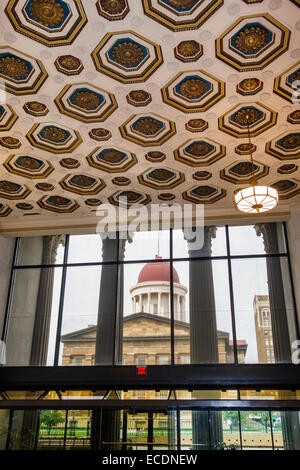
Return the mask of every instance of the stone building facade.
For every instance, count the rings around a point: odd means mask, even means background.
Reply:
[[[256,339],[257,343],[258,363],[275,363],[274,355],[273,340],[271,318],[270,300],[268,295],[256,295],[254,299],[254,311],[255,319]]]
[[[139,274],[137,284],[130,289],[133,313],[123,317],[122,328],[123,333],[122,344],[122,365],[156,365],[171,364],[171,338],[170,301],[170,267],[168,262],[157,263],[153,262],[145,265]],[[180,283],[177,271],[173,268],[174,293],[175,297],[174,308],[174,314],[175,364],[190,364],[190,325],[186,318],[185,299],[188,289]],[[90,324],[87,328],[66,334],[62,338],[63,346],[62,365],[95,365],[95,351],[97,327]],[[218,363],[233,362],[233,345],[228,332],[217,331],[218,351]],[[238,340],[237,344],[239,361],[243,362],[247,348],[245,340]]]

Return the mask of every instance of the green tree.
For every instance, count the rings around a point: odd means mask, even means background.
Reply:
[[[233,426],[240,424],[239,423],[239,419],[238,412],[234,411],[225,411],[224,410],[223,415],[226,422],[229,419],[231,419]],[[241,424],[245,423],[246,421],[246,417],[245,415],[241,413]]]
[[[259,417],[258,417],[254,420],[263,426],[264,426],[265,430],[265,432],[268,432],[268,426],[270,426],[269,419],[269,413],[268,411],[264,412],[265,411],[256,413]]]
[[[265,432],[268,432],[268,426],[270,426],[269,421],[269,413],[268,411],[264,412],[265,411],[256,412],[258,411],[252,412],[245,412],[241,411],[240,416],[241,425],[246,424],[247,422],[251,423],[256,423],[265,428]],[[224,415],[223,415],[226,422],[230,418],[231,419],[233,426],[238,426],[239,422],[238,412],[234,411],[224,411]],[[254,413],[254,417],[250,418],[249,419],[249,415],[253,415]]]
[[[50,435],[52,427],[55,427],[56,425],[65,421],[65,417],[63,413],[57,410],[43,410],[41,413],[41,417],[40,422],[45,425],[48,431],[48,435]]]

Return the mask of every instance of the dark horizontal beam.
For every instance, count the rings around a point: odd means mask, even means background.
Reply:
[[[206,400],[147,400],[95,400],[73,399],[71,400],[13,400],[0,402],[0,409],[73,409],[77,410],[84,409],[124,409],[132,409],[141,411],[152,410],[158,411],[163,410],[165,411],[179,407],[182,410],[198,409],[209,410],[215,409],[224,410],[250,410],[254,408],[258,410],[266,409],[269,410],[300,410],[300,400]]]
[[[239,387],[261,389],[265,388],[274,389],[300,389],[300,367],[292,364],[270,364],[266,365],[260,364],[247,365],[221,364],[205,364],[201,365],[161,365],[147,366],[147,375],[137,375],[137,366],[63,366],[47,367],[43,366],[13,367],[0,366],[0,390],[18,390],[71,389],[143,389],[175,388],[184,389],[192,389],[203,388],[210,389],[235,388]]]
[[[124,265],[137,264],[158,263],[162,263],[171,262],[171,258],[167,257],[156,259],[157,258],[135,259],[129,260],[109,261],[80,262],[74,263],[42,264],[14,265],[14,269],[19,270],[46,268],[79,267],[114,265],[118,263]],[[175,262],[206,261],[207,260],[216,261],[232,259],[240,260],[241,259],[254,259],[269,258],[288,257],[287,253],[281,252],[283,253],[265,253],[232,255],[206,256],[184,257],[176,258],[172,258],[172,261]]]

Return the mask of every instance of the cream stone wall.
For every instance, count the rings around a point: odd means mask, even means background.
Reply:
[[[163,323],[154,317],[150,319],[141,317],[124,322],[123,331],[123,365],[133,365],[137,364],[139,355],[146,356],[146,361],[147,365],[152,365],[159,364],[159,356],[168,356],[168,362],[170,363],[171,344],[170,329],[170,323]],[[95,347],[95,331],[82,334],[79,341],[75,339],[64,344],[62,364],[65,365],[75,364],[78,357],[82,357],[82,365],[90,365],[94,364]],[[190,355],[189,326],[179,325],[175,325],[175,363],[182,364],[181,355]],[[232,355],[232,347],[229,352],[226,348],[225,338],[218,338],[219,360],[220,363],[226,363],[228,355]],[[239,352],[241,361],[243,360],[245,352]],[[93,339],[93,341],[83,341],[88,338]]]

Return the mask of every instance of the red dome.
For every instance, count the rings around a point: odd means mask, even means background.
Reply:
[[[139,275],[138,279],[138,283],[156,281],[163,281],[170,282],[170,266],[169,262],[150,262],[145,265],[142,269]],[[179,284],[179,277],[177,271],[173,267],[173,281]],[[156,256],[156,259],[161,259],[161,256]]]

